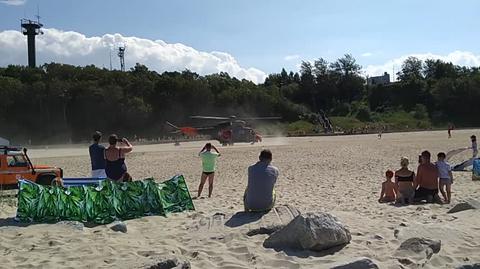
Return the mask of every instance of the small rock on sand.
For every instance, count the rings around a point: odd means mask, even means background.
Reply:
[[[452,208],[446,213],[454,213],[463,211],[467,210],[476,209],[480,209],[480,202],[476,200],[472,199],[469,199],[464,202],[456,204],[453,208]]]
[[[143,268],[148,269],[191,269],[191,266],[188,260],[181,260],[177,258],[169,258],[171,259],[167,259],[157,262],[154,263],[156,264],[146,266]]]
[[[343,246],[349,243],[351,239],[351,234],[333,215],[326,213],[306,213],[298,216],[284,227],[270,235],[265,241],[263,245],[268,248],[276,248],[283,249],[287,248],[319,251],[328,249],[335,247]]]
[[[430,259],[433,254],[439,252],[441,248],[441,240],[430,240],[432,239],[413,237],[415,238],[410,238],[404,241],[397,250],[397,254],[408,254],[408,252],[419,254],[424,254],[426,259]]]
[[[378,269],[379,267],[371,260],[367,258],[361,258],[361,259],[345,264],[340,265],[332,267],[330,268],[333,269]]]
[[[124,222],[118,221],[116,222],[114,222],[110,228],[112,230],[118,232],[127,233],[127,226]]]
[[[262,227],[254,229],[252,229],[247,232],[247,236],[253,236],[263,234],[267,234],[269,235],[281,229],[284,226],[280,226],[279,225],[275,226],[272,226]]]
[[[84,224],[80,222],[76,221],[61,221],[56,224],[58,225],[62,225],[68,227],[70,227],[74,229],[83,231],[84,229]]]

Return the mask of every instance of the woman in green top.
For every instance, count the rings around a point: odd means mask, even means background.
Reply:
[[[208,196],[210,199],[213,189],[213,182],[215,173],[216,165],[216,159],[221,155],[217,148],[210,143],[207,143],[202,149],[199,154],[202,160],[202,169],[201,181],[198,189],[198,193],[197,197],[200,197],[205,183],[206,183],[207,178],[209,183],[209,191]],[[210,151],[214,148],[215,152]]]

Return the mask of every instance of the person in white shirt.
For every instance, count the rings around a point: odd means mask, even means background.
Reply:
[[[438,169],[439,179],[439,188],[442,195],[446,203],[449,204],[451,201],[451,186],[453,183],[453,176],[451,166],[445,161],[446,155],[445,153],[441,152],[437,154],[438,159],[436,163],[437,171]]]

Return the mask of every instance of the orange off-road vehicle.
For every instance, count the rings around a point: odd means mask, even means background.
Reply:
[[[18,179],[25,179],[44,185],[51,185],[56,183],[58,179],[63,177],[63,170],[60,168],[41,165],[33,165],[28,157],[26,148],[20,149],[20,148],[5,146],[0,146],[0,184],[4,188],[14,188],[18,187]]]

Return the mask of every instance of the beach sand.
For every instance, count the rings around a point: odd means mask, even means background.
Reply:
[[[16,208],[4,202],[0,206],[0,268],[140,268],[162,258],[178,257],[189,261],[193,268],[329,268],[334,264],[356,260],[359,256],[369,258],[382,268],[417,268],[413,265],[402,265],[395,253],[400,244],[409,237],[424,236],[442,241],[441,251],[425,261],[424,268],[453,268],[459,265],[480,262],[480,212],[473,210],[452,214],[446,213],[456,203],[467,198],[480,198],[480,182],[472,182],[470,172],[456,172],[451,205],[424,204],[400,207],[377,203],[381,184],[386,169],[398,169],[401,156],[408,156],[415,171],[418,154],[427,148],[435,157],[438,152],[469,146],[469,136],[480,130],[459,130],[453,132],[453,139],[447,139],[447,131],[383,134],[381,141],[375,135],[287,138],[269,138],[259,145],[240,144],[230,147],[218,147],[222,154],[218,162],[213,198],[194,199],[196,211],[173,214],[167,217],[151,216],[126,221],[128,233],[113,232],[105,224],[79,230],[63,224],[20,224],[13,221]],[[300,251],[279,251],[264,248],[262,244],[268,235],[247,236],[248,230],[259,227],[259,220],[252,220],[236,225],[223,225],[235,214],[243,210],[242,196],[247,182],[246,168],[256,161],[261,148],[270,148],[273,153],[273,164],[281,170],[276,189],[278,205],[290,205],[303,212],[326,212],[336,215],[352,232],[352,242],[335,253]],[[201,171],[200,161],[197,154],[205,142],[191,142],[176,146],[170,144],[137,146],[127,159],[129,171],[137,179],[154,176],[160,182],[176,174],[184,174],[191,192],[195,196]],[[88,148],[56,148],[29,150],[34,163],[54,165],[64,169],[66,177],[89,176]],[[472,154],[467,152],[453,158],[452,163],[458,163]]]

